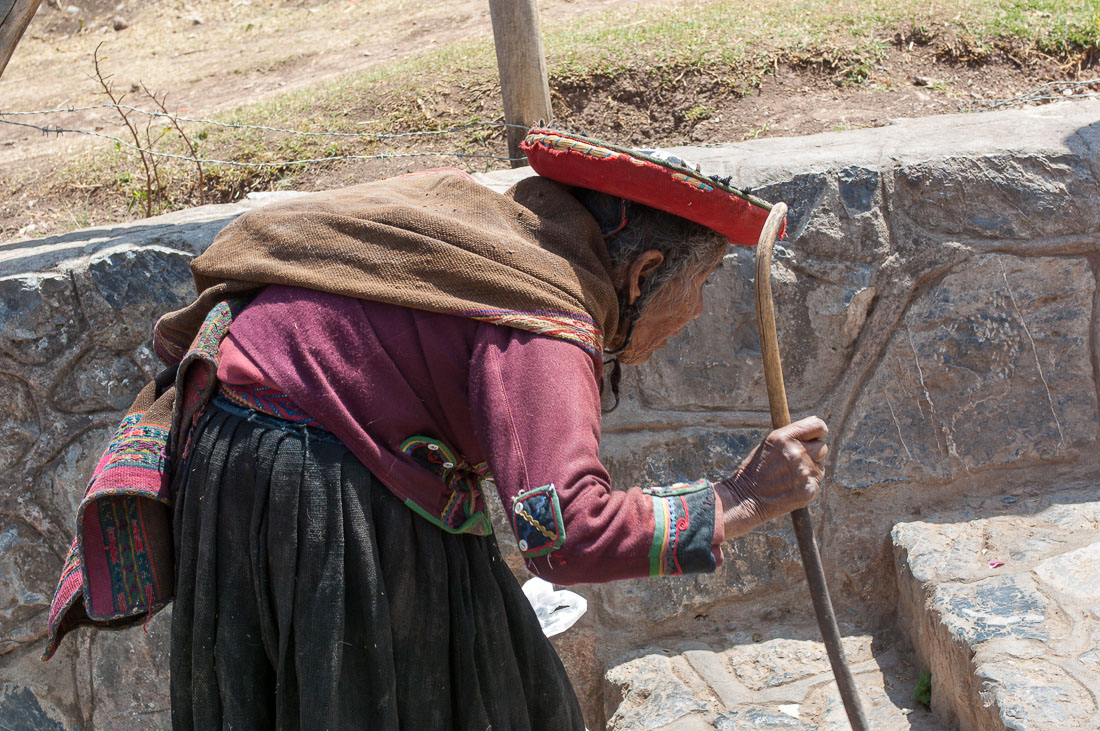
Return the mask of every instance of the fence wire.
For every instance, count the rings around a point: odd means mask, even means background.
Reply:
[[[485,153],[469,153],[457,151],[430,151],[401,153],[349,154],[270,162],[248,162],[217,159],[158,151],[135,144],[117,136],[101,132],[48,124],[42,125],[6,118],[62,114],[104,109],[138,113],[152,118],[232,129],[269,132],[306,137],[354,138],[380,140],[391,140],[422,137],[437,137],[480,128],[514,128],[527,130],[525,126],[499,122],[476,122],[438,130],[397,133],[346,132],[314,132],[269,126],[191,118],[122,104],[104,103],[92,105],[43,110],[19,111],[0,111],[0,124],[22,127],[36,130],[47,136],[52,135],[74,134],[107,139],[117,146],[139,154],[202,164],[255,168],[275,168],[347,160],[372,160],[431,157],[451,157],[463,159],[481,159],[508,162],[521,161],[525,159]]]
[[[1014,97],[1002,99],[976,100],[960,105],[961,108],[970,109],[994,110],[1022,106],[1050,101],[1064,101],[1091,98],[1100,98],[1100,93],[1089,92],[1085,91],[1079,92],[1073,91],[1077,89],[1087,89],[1094,86],[1100,87],[1100,78],[1086,80],[1074,81],[1057,81],[1045,83],[1024,94]]]

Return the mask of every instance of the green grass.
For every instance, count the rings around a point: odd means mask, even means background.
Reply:
[[[545,29],[545,40],[552,74],[562,77],[620,73],[630,69],[651,66],[698,67],[733,71],[748,66],[828,50],[856,49],[872,39],[891,36],[896,31],[935,26],[990,43],[1000,39],[1021,41],[1047,51],[1066,51],[1096,45],[1100,32],[1100,12],[1093,0],[957,0],[953,2],[918,2],[914,0],[863,0],[859,2],[827,0],[799,0],[780,2],[714,0],[707,2],[665,4],[603,14],[577,25]]]
[[[918,681],[911,695],[912,698],[920,703],[926,708],[931,708],[932,685],[930,672],[921,670],[919,676]]]

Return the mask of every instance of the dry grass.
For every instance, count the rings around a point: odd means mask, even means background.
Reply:
[[[105,63],[123,89],[140,81],[156,92],[169,92],[168,107],[224,121],[321,131],[394,133],[432,130],[501,118],[495,63],[484,3],[479,0],[447,0],[429,5],[408,0],[331,0],[310,6],[268,2],[135,5],[130,31],[112,36]],[[625,4],[619,0],[548,0],[541,4],[552,87],[583,87],[587,79],[599,78],[604,89],[621,75],[644,76],[649,89],[672,89],[688,74],[713,78],[716,87],[744,96],[780,66],[815,70],[840,86],[867,84],[889,48],[907,44],[931,47],[944,63],[980,64],[1005,53],[1024,62],[1032,53],[1057,60],[1069,74],[1095,64],[1100,14],[1092,0],[956,0],[951,3],[910,0],[686,0]],[[304,137],[201,125],[188,130],[203,157],[265,164],[308,158],[431,149],[503,154],[503,135],[498,131],[473,130],[445,138],[384,143],[367,139]],[[122,149],[82,148],[20,188],[37,187],[36,196],[66,199],[71,228],[95,218],[132,216],[139,183],[134,158]],[[71,69],[89,65],[91,49],[103,34],[94,29],[62,40],[31,34],[19,51],[36,60],[0,81],[0,94],[8,109],[55,98],[74,105],[96,99],[90,81],[73,94]],[[232,200],[252,190],[293,187],[303,169],[294,165],[248,168],[206,165],[205,193],[210,200]],[[168,186],[157,210],[191,205],[198,200],[193,164],[166,161],[162,168]],[[691,122],[702,122],[714,115],[712,106],[692,101],[680,113]],[[176,135],[167,133],[159,144],[166,153],[187,151]],[[84,121],[112,130],[109,115]],[[479,161],[461,163],[473,170],[495,165]],[[239,104],[258,90],[262,101]],[[105,199],[114,199],[108,214],[103,211]]]

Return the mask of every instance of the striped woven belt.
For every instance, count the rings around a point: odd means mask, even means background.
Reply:
[[[221,382],[218,394],[231,403],[242,408],[259,412],[269,416],[296,424],[324,430],[323,426],[302,410],[285,394],[275,389],[259,384],[240,385]]]

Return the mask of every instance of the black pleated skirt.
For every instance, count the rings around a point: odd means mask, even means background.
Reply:
[[[303,428],[215,402],[206,411],[193,433],[191,453],[174,480],[177,587],[172,620],[171,687],[173,726],[178,731],[189,729],[470,729],[571,731],[584,728],[578,703],[562,665],[516,581],[501,558],[493,538],[449,534],[417,516],[371,475],[349,450],[325,432]]]

